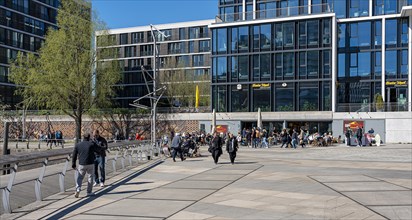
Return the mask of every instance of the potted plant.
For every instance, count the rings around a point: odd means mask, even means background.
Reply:
[[[379,93],[378,93],[374,96],[374,100],[376,111],[380,112],[383,111],[384,104],[382,95]]]

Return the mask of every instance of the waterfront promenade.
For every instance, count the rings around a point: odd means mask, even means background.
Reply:
[[[35,203],[1,216],[2,219],[136,219],[410,219],[412,215],[412,144],[390,144],[382,147],[348,147],[341,145],[327,148],[287,149],[272,148],[268,149],[259,149],[241,148],[235,165],[230,165],[227,153],[222,156],[219,164],[215,165],[203,146],[202,150],[203,156],[198,158],[189,158],[183,162],[174,162],[170,159],[162,160],[154,160],[122,173],[109,179],[105,188],[95,187],[96,196],[86,197],[83,190],[78,199],[74,198],[72,190],[46,198],[44,201]]]

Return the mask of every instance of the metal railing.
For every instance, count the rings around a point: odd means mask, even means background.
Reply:
[[[380,104],[372,103],[341,103],[337,104],[337,112],[403,112],[408,111],[412,103],[404,102],[396,102],[394,103],[384,103]]]
[[[309,7],[311,10],[311,14],[329,13],[333,11],[327,2],[323,4],[321,4],[298,6],[288,7],[273,9],[254,11],[248,12],[228,13],[221,15],[217,15],[215,21],[217,23],[231,22],[248,20],[265,19],[279,18],[296,16],[309,15]]]
[[[211,113],[211,106],[202,106],[197,108],[193,107],[158,107],[157,110],[158,113]]]
[[[43,198],[42,193],[42,185],[46,183],[56,185],[58,184],[60,192],[65,192],[68,187],[65,181],[66,174],[70,171],[74,172],[76,177],[76,171],[70,168],[69,164],[71,159],[73,148],[61,149],[10,155],[0,156],[0,165],[3,182],[6,182],[4,178],[8,177],[7,184],[3,184],[0,187],[2,194],[2,201],[4,213],[12,213],[12,206],[10,200],[13,191],[13,187],[34,181],[35,200],[40,202]],[[124,170],[128,166],[132,166],[137,165],[141,162],[152,160],[155,156],[159,156],[161,152],[160,145],[156,143],[156,146],[151,145],[149,141],[123,141],[125,142],[110,143],[108,147],[109,152],[106,161],[107,166],[111,165],[111,173],[115,173],[120,169]],[[39,171],[39,175],[34,178],[22,176],[24,180],[16,183],[15,182],[19,170],[29,170],[31,171],[41,165]],[[44,181],[46,177],[53,177],[58,176],[58,183]],[[46,168],[54,164],[55,166],[50,173],[46,173]],[[34,202],[27,199],[23,204],[18,204],[19,207]],[[74,180],[70,186],[74,187]],[[55,178],[49,178],[56,182]]]

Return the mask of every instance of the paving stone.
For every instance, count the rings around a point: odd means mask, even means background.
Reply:
[[[363,205],[367,206],[374,205],[408,205],[412,206],[412,191],[381,191],[377,192],[344,192],[342,193],[350,198],[355,200]]]
[[[351,182],[349,183],[326,183],[324,184],[334,189],[341,192],[346,191],[375,191],[396,190],[405,190],[405,188],[384,182]]]
[[[361,175],[354,175],[350,176],[346,175],[342,175],[340,176],[310,176],[313,178],[317,180],[318,181],[326,183],[329,182],[352,182],[356,181],[363,182],[373,181],[374,182],[379,181],[379,180],[365,176]]]
[[[243,175],[224,174],[217,174],[219,175],[213,174],[202,174],[195,175],[185,179],[187,180],[212,180],[229,181],[234,181],[243,177]]]
[[[90,214],[109,215],[114,213],[128,216],[143,217],[149,217],[165,218],[179,211],[192,203],[193,202],[187,201],[180,201],[160,200],[138,199],[125,199],[117,202],[112,203],[102,207],[91,210],[85,213]]]
[[[199,200],[204,197],[215,192],[215,190],[197,189],[189,189],[169,188],[158,188],[140,194],[135,196],[129,197],[131,198],[135,198],[140,199],[138,198],[154,199],[185,200],[189,200],[194,201]]]
[[[216,190],[221,188],[225,186],[230,183],[232,183],[229,181],[193,181],[183,180],[169,184],[163,187],[169,188],[173,188],[190,189],[214,189]]]
[[[412,206],[369,206],[369,208],[373,210],[390,219],[411,219],[412,213]]]
[[[106,220],[114,220],[112,219],[126,220],[130,219],[131,220],[133,219],[138,220],[150,220],[163,219],[161,218],[149,218],[130,216],[111,215],[96,215],[80,214],[82,215],[77,215],[69,218],[67,219],[76,220],[93,220],[97,219]]]

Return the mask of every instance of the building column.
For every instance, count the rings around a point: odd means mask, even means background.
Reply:
[[[242,8],[242,20],[246,20],[246,0],[243,0],[242,5],[243,5]]]
[[[408,48],[408,54],[409,59],[408,66],[408,103],[408,109],[410,113],[412,110],[412,16],[410,16],[409,19],[409,30],[408,37],[409,41]]]
[[[381,87],[381,93],[384,103],[386,100],[386,95],[385,97],[386,91],[386,86],[385,82],[386,78],[385,74],[386,70],[386,31],[386,18],[383,18],[382,21],[382,44],[381,48],[382,52],[382,57],[381,62],[382,60],[381,68],[382,66]]]
[[[337,56],[338,58],[337,49],[337,25],[336,16],[333,16],[332,19],[332,86],[331,84],[332,90],[331,96],[332,100],[332,112],[336,112],[337,94],[337,89],[336,85],[337,81]]]
[[[312,9],[311,11],[312,0],[308,0],[308,14],[312,14],[311,13]]]
[[[256,19],[256,14],[257,6],[256,1],[258,0],[253,0],[253,19]]]
[[[369,0],[369,17],[372,17],[373,13],[373,0]]]

